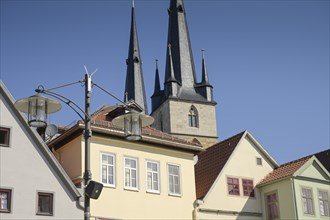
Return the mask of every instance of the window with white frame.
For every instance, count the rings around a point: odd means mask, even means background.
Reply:
[[[321,191],[321,189],[318,193],[319,201],[320,215],[323,216],[330,216],[329,211],[329,204],[328,197],[329,199],[328,192],[329,191]]]
[[[304,214],[308,214],[312,215],[314,214],[313,201],[312,189],[306,188],[302,188],[302,194],[303,208]]]
[[[138,160],[135,158],[124,157],[124,163],[125,181],[125,188],[128,189],[133,189],[137,190],[138,188],[138,167],[137,169],[138,164]]]
[[[160,174],[159,167],[159,163],[154,161],[147,161],[146,164],[146,173],[147,191],[150,192],[159,192],[159,178]]]
[[[171,164],[168,164],[168,169],[169,187],[169,193],[173,195],[181,195],[181,188],[180,171],[180,166]]]
[[[108,153],[101,153],[101,182],[106,185],[111,186],[115,186],[115,155]]]

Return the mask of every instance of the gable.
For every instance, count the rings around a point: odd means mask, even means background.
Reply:
[[[48,148],[43,142],[37,132],[31,129],[27,124],[24,117],[16,110],[13,103],[14,99],[0,79],[0,122],[1,126],[8,127],[10,128],[10,147],[0,147],[1,166],[1,185],[15,186],[15,184],[20,187],[22,186],[22,179],[24,179],[24,184],[26,188],[30,182],[31,186],[31,189],[35,189],[38,184],[42,185],[46,182],[50,184],[48,188],[46,183],[43,188],[45,189],[55,187],[58,192],[64,192],[64,195],[71,200],[75,200],[81,196],[71,181]]]
[[[305,165],[294,174],[295,177],[299,177],[308,178],[319,180],[330,180],[330,178],[329,174],[315,158],[316,157],[312,157]]]
[[[222,175],[230,175],[249,178],[254,180],[254,183],[256,183],[262,179],[266,175],[273,170],[274,166],[266,156],[261,150],[259,146],[258,147],[249,136],[250,135],[245,135],[239,143],[223,170]],[[262,161],[262,165],[257,165],[256,160],[260,157]]]

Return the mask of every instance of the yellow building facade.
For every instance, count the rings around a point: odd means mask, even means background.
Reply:
[[[92,179],[105,185],[98,200],[91,200],[91,217],[95,219],[192,219],[193,205],[196,198],[195,192],[194,155],[201,150],[200,146],[173,137],[150,128],[145,134],[140,142],[128,142],[122,136],[122,131],[114,129],[110,126],[103,126],[108,122],[94,121],[92,125],[93,134],[91,142],[91,165]],[[48,145],[54,149],[56,156],[74,183],[78,186],[82,185],[84,169],[84,151],[83,124],[77,124]]]

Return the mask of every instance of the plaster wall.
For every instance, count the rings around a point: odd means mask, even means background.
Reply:
[[[83,177],[83,168],[82,159],[83,161],[82,152],[82,144],[81,135],[63,146],[56,151],[59,156],[58,159],[60,163],[63,167],[68,175],[74,183],[78,183]]]
[[[264,186],[260,187],[261,197],[261,201],[263,213],[263,219],[267,219],[267,217],[266,196],[269,194],[276,192],[278,196],[279,211],[280,219],[296,219],[295,216],[294,195],[292,186],[292,182],[290,178],[287,178],[287,179]]]
[[[308,179],[294,179],[296,196],[297,209],[298,219],[329,219],[329,216],[322,216],[320,210],[319,193],[319,191],[324,191],[328,193],[328,201],[330,201],[330,191],[329,182],[327,182],[309,181]],[[303,188],[307,188],[312,190],[313,210],[314,214],[304,214],[302,195],[302,190]],[[330,208],[329,206],[328,209]]]
[[[176,151],[144,144],[141,142],[129,142],[117,139],[110,139],[102,137],[98,137],[94,135],[92,139],[91,164],[91,168],[93,175],[93,179],[101,182],[100,171],[101,152],[114,154],[116,162],[115,173],[115,187],[105,186],[99,199],[91,202],[91,212],[92,216],[97,216],[118,219],[192,219],[193,203],[195,200],[195,184],[194,173],[193,154]],[[128,190],[124,188],[124,157],[133,157],[138,159],[138,190]],[[160,193],[148,193],[146,187],[146,160],[158,161],[160,165]],[[181,176],[181,196],[175,196],[169,195],[169,191],[167,163],[179,165]]]
[[[273,168],[271,164],[267,161],[263,155],[250,139],[246,136],[236,148],[231,157],[227,162],[220,175],[204,199],[204,203],[198,208],[235,212],[244,212],[261,214],[262,210],[260,201],[261,201],[259,189],[255,188],[255,197],[244,196],[243,193],[242,179],[248,179],[253,180],[253,184],[255,185],[270,172],[271,172]],[[247,215],[223,214],[222,215],[214,213],[213,214],[200,212],[199,215],[200,219],[209,219],[213,218],[218,219],[261,219],[261,217],[255,216],[252,217]],[[240,195],[229,195],[227,185],[227,177],[239,178],[239,185]],[[256,157],[262,157],[262,165],[256,165]]]
[[[1,94],[0,113],[0,126],[10,128],[10,146],[6,147],[0,146],[0,188],[12,189],[11,213],[0,213],[0,219],[60,219],[81,219],[84,213],[76,207],[76,203],[69,193],[65,191],[63,184],[60,179],[31,140],[28,133],[23,128],[15,117],[12,111],[5,102]],[[46,216],[36,215],[37,209],[37,192],[46,192],[54,194],[54,216]]]

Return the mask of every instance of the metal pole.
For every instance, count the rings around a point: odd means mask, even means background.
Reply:
[[[86,187],[91,179],[92,177],[91,171],[90,168],[90,141],[92,134],[90,120],[90,106],[91,86],[91,78],[86,72],[85,77],[85,117],[84,121],[85,127],[84,135],[85,143],[85,163],[84,182],[84,186]],[[89,220],[90,218],[90,198],[84,192],[84,220]]]

